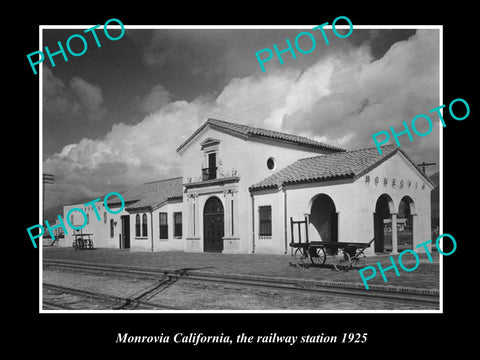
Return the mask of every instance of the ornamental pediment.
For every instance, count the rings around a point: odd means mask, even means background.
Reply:
[[[213,146],[217,146],[220,142],[220,140],[218,139],[208,137],[200,143],[202,150],[208,147]]]

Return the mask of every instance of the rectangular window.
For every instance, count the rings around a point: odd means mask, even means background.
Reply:
[[[267,206],[259,206],[259,235],[262,236],[270,236],[272,235],[271,214],[271,206],[269,205]]]
[[[167,213],[165,212],[160,212],[159,215],[159,227],[160,227],[159,231],[160,235],[160,239],[168,239],[168,232]]]
[[[182,235],[182,213],[180,212],[175,212],[174,215],[174,236],[177,237],[181,237]]]

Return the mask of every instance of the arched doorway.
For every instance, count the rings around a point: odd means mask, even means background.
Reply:
[[[399,206],[397,223],[398,235],[398,251],[402,251],[406,249],[413,249],[413,234],[414,230],[413,225],[413,214],[415,213],[413,200],[408,196],[404,196],[401,200]]]
[[[333,200],[327,194],[320,194],[314,198],[311,206],[309,222],[316,231],[317,234],[312,234],[312,240],[318,240],[326,242],[338,242],[338,214]]]
[[[208,199],[205,204],[203,214],[203,224],[204,246],[204,252],[223,252],[224,223],[224,208],[221,200],[217,197],[213,196]]]
[[[374,248],[375,252],[384,252],[392,249],[392,233],[395,229],[391,227],[391,222],[392,218],[391,215],[393,208],[393,201],[390,196],[386,194],[382,194],[377,200],[375,208],[374,217]]]

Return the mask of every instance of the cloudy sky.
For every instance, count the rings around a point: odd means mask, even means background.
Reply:
[[[98,32],[102,47],[98,49],[93,40],[87,37],[89,48],[82,57],[70,57],[67,63],[58,55],[55,68],[47,61],[43,67],[43,172],[55,174],[56,184],[47,186],[45,208],[74,202],[79,199],[91,199],[113,191],[122,191],[136,184],[180,175],[179,164],[180,158],[175,149],[209,117],[305,136],[350,150],[375,146],[371,134],[392,127],[401,131],[402,123],[439,105],[439,30],[391,29],[355,29],[349,38],[336,38],[330,29],[325,29],[330,45],[325,45],[320,33],[306,29],[132,29],[127,26],[124,37],[117,41],[110,41]],[[286,47],[285,38],[292,40],[301,31],[310,31],[318,41],[315,51],[304,55],[297,53],[297,60],[286,54],[283,66],[277,59],[265,63],[266,72],[262,72],[254,53],[264,48]],[[413,143],[402,135],[402,147],[415,162],[439,162],[438,117],[431,116],[435,126],[431,134],[421,138],[414,135]],[[43,31],[43,45],[55,50],[57,41],[65,42],[68,37],[83,30],[48,29]],[[439,166],[429,169],[429,174],[437,170]],[[311,46],[305,42],[303,48]]]

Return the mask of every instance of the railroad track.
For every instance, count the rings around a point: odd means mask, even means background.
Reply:
[[[181,281],[205,282],[246,287],[264,288],[283,291],[312,293],[320,295],[324,295],[359,298],[407,304],[421,304],[428,305],[428,308],[439,305],[439,292],[436,290],[381,286],[370,285],[370,289],[366,290],[362,284],[339,282],[282,278],[274,278],[262,276],[255,276],[228,274],[218,274],[191,269],[181,269],[175,270],[169,269],[147,268],[136,266],[130,266],[110,264],[103,264],[72,261],[54,260],[44,260],[43,265],[49,267],[60,267],[78,271],[141,277],[145,279],[167,279],[171,282]]]
[[[141,295],[137,296],[124,297],[107,294],[93,292],[85,290],[68,287],[45,283],[43,283],[43,289],[48,291],[47,299],[43,299],[42,305],[45,310],[81,310],[86,308],[91,309],[91,306],[86,306],[83,304],[93,305],[91,304],[101,305],[102,310],[108,309],[117,310],[182,310],[181,308],[154,303],[149,302],[141,299]],[[66,295],[74,298],[66,302],[62,298]],[[143,291],[142,295],[148,292],[148,288],[147,291]]]

